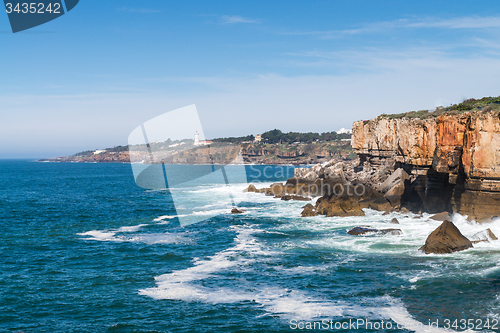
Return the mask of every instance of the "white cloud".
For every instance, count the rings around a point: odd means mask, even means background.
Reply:
[[[245,18],[240,16],[222,16],[221,18],[223,22],[223,23],[227,24],[244,23],[250,23],[255,24],[260,23],[260,21],[256,19]]]
[[[367,24],[358,28],[321,31],[309,31],[285,32],[284,35],[307,35],[318,36],[319,38],[330,39],[360,34],[375,33],[396,29],[421,29],[425,28],[430,29],[491,29],[500,28],[500,17],[496,16],[482,17],[474,16],[472,17],[464,17],[449,19],[444,19],[432,17],[425,18],[405,19],[400,19],[392,21],[384,21]]]

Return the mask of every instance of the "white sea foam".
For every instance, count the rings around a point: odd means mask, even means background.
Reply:
[[[263,230],[245,227],[239,227],[233,226],[232,229],[236,230],[238,234],[234,241],[235,245],[210,257],[205,260],[199,259],[194,261],[194,266],[189,268],[156,277],[157,287],[141,290],[140,294],[146,295],[156,298],[162,298],[192,300],[196,299],[201,300],[206,299],[207,294],[213,293],[217,294],[220,293],[220,289],[214,290],[204,287],[188,284],[194,282],[208,278],[214,274],[234,267],[248,265],[254,262],[254,256],[268,256],[275,253],[265,250],[256,240],[251,234]],[[235,297],[225,292],[231,303]],[[216,296],[219,303],[220,297]],[[238,296],[236,298],[240,299],[242,297]],[[245,256],[240,255],[245,253]]]
[[[315,296],[308,292],[261,284],[255,284],[240,278],[238,288],[220,287],[209,287],[201,281],[217,276],[224,282],[224,273],[228,270],[241,270],[264,257],[278,254],[263,247],[252,234],[263,231],[255,228],[234,226],[238,234],[234,240],[234,245],[205,259],[196,259],[192,267],[162,275],[155,278],[157,286],[139,291],[140,294],[157,299],[171,299],[189,302],[220,303],[233,303],[245,301],[251,301],[271,315],[276,315],[284,319],[307,320],[322,318],[346,317],[372,319],[391,319],[402,327],[415,332],[448,332],[450,331],[425,325],[412,317],[400,301],[388,297],[377,299],[371,299],[375,306],[364,306],[343,301],[330,300]],[[314,271],[319,268],[308,266],[299,266],[291,269],[280,267],[276,269],[297,273]]]
[[[152,220],[155,222],[163,221],[168,219],[172,219],[176,217],[175,215],[164,215],[160,216]]]
[[[192,241],[186,232],[182,233],[147,233],[139,234],[135,233],[148,224],[138,224],[140,225],[128,226],[123,226],[119,228],[108,230],[93,230],[82,233],[78,233],[79,236],[85,236],[85,240],[105,241],[114,242],[128,242],[152,244],[172,244],[191,243]]]
[[[79,233],[78,235],[83,236],[89,236],[82,239],[89,240],[99,241],[118,242],[130,242],[134,243],[157,244],[185,244],[193,242],[186,234],[174,233],[156,233],[140,234],[136,234],[132,236],[128,235],[116,235],[117,232],[111,232],[94,230],[83,233]]]
[[[91,239],[103,241],[107,240],[111,240],[113,239],[116,232],[110,231],[106,231],[93,230],[86,232],[82,233],[78,233],[77,235],[84,236],[89,236],[89,237],[84,239]]]
[[[130,226],[124,226],[117,229],[116,232],[134,232],[138,231],[141,227],[148,225],[146,224],[138,224],[140,225]]]

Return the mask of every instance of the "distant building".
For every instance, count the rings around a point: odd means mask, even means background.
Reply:
[[[262,136],[261,134],[257,134],[254,139],[254,142],[261,142],[262,140]]]
[[[351,129],[342,128],[336,132],[338,133],[336,134],[352,134],[352,130]]]
[[[196,146],[200,145],[199,137],[199,133],[196,131],[194,139],[194,145]]]
[[[186,144],[184,143],[186,142],[182,142],[178,143],[174,143],[176,144],[169,145],[169,147],[176,147],[182,145]]]
[[[194,139],[194,145],[197,146],[204,145],[208,145],[213,143],[213,141],[206,140],[202,141],[199,140],[199,133],[196,131]]]
[[[106,150],[97,150],[92,153],[95,155],[100,154],[106,152]]]

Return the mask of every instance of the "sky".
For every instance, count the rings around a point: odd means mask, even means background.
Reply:
[[[500,2],[496,1],[289,1],[159,1],[100,1],[82,0],[72,11],[55,20],[24,32],[12,33],[6,12],[0,13],[0,158],[36,158],[69,155],[80,151],[104,148],[127,144],[128,135],[139,125],[168,111],[194,104],[197,108],[206,138],[256,134],[276,128],[283,131],[324,132],[351,127],[353,121],[373,118],[382,113],[396,113],[445,106],[470,98],[500,95]]]

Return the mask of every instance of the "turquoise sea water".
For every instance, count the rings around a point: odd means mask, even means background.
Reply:
[[[443,332],[448,320],[451,331],[460,331],[473,321],[475,331],[498,331],[500,306],[500,241],[475,245],[473,249],[449,255],[424,255],[417,251],[429,233],[440,224],[425,216],[419,219],[410,214],[382,216],[380,212],[366,210],[366,217],[332,218],[321,217],[299,218],[303,202],[286,202],[259,194],[241,192],[248,184],[233,184],[228,187],[221,183],[204,184],[183,189],[185,201],[203,206],[211,217],[203,222],[181,227],[175,217],[176,211],[168,191],[145,190],[135,185],[130,165],[118,164],[39,163],[27,161],[0,161],[0,221],[0,331],[14,332],[297,332],[316,324],[317,331],[395,332],[406,331]],[[350,236],[345,232],[351,227],[365,225],[380,228],[395,227],[388,223],[394,216],[400,221],[401,236]],[[454,216],[454,221],[466,237],[489,227],[500,237],[500,222],[484,225],[469,223],[461,216]],[[213,203],[214,198],[226,198],[230,190],[246,213],[239,215],[227,214],[232,206],[222,199]],[[282,181],[294,174],[291,166],[286,174],[268,171],[265,182]],[[352,321],[361,324],[353,330]],[[439,328],[428,326],[437,321]],[[489,329],[483,328],[487,319]],[[203,202],[209,196],[210,203]]]

